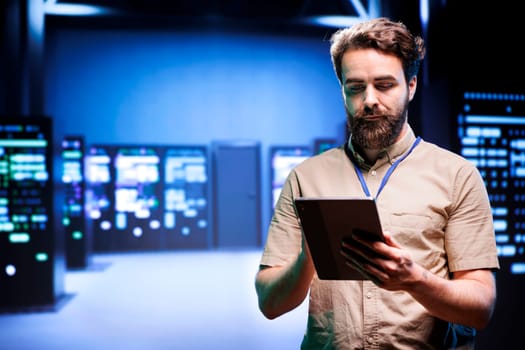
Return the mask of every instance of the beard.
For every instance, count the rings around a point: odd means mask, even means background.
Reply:
[[[348,131],[351,136],[352,143],[362,149],[383,149],[393,144],[399,135],[407,119],[409,100],[407,99],[402,107],[393,111],[392,113],[381,113],[376,109],[368,111],[364,110],[358,111],[352,116],[345,107],[347,115],[347,125]],[[365,117],[373,115],[381,118],[370,120]]]

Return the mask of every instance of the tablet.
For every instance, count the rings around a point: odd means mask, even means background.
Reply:
[[[384,240],[376,204],[373,198],[365,197],[334,197],[326,198],[322,197],[316,198],[300,197],[295,199],[295,204],[302,228],[305,237],[319,278],[325,280],[364,280],[364,276],[346,264],[344,257],[340,254],[342,238],[350,236],[355,231],[367,234],[370,239]]]

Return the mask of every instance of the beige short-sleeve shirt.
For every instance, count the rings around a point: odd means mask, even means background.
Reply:
[[[499,269],[491,208],[483,180],[474,165],[458,155],[430,143],[421,140],[408,156],[395,168],[376,200],[383,229],[392,233],[396,241],[411,251],[415,261],[437,275],[448,279],[451,272],[474,269]],[[467,349],[473,347],[472,329],[450,324],[429,315],[427,311],[406,292],[394,292],[381,289],[369,281],[334,281],[320,280],[315,276],[310,287],[307,328],[301,349]],[[283,265],[296,258],[301,246],[301,231],[293,206],[294,198],[302,196],[363,196],[364,192],[353,164],[345,150],[346,145],[322,153],[306,160],[291,171],[276,205],[269,229],[266,243],[260,263],[267,266]],[[408,135],[388,149],[372,168],[362,164],[361,171],[372,196],[376,195],[382,180],[391,165],[408,151],[417,138],[409,127]],[[457,341],[455,347],[451,341],[455,337]]]

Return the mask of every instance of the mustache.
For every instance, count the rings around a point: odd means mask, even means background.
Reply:
[[[379,108],[375,107],[376,108],[368,109],[363,109],[355,112],[353,116],[355,118],[361,118],[365,117],[370,116],[387,117],[392,115],[384,111],[380,111]]]

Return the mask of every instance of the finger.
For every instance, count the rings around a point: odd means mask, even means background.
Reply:
[[[364,278],[369,280],[373,282],[375,284],[379,286],[380,286],[384,283],[383,282],[380,277],[379,277],[370,271],[369,269],[371,265],[366,264],[362,266],[354,262],[353,259],[351,259],[346,261],[346,264],[350,267],[358,271]]]
[[[375,277],[372,275],[370,275],[368,271],[361,264],[361,263],[352,258],[348,258],[345,260],[345,264],[350,268],[355,270],[361,274],[365,279],[372,279]]]
[[[369,263],[375,263],[379,259],[386,259],[387,255],[381,247],[376,247],[374,242],[357,240],[353,240],[349,241],[343,241],[340,248],[344,249],[347,254],[354,254],[359,255]]]
[[[390,232],[386,231],[384,232],[385,242],[385,243],[389,245],[390,246],[397,248],[401,248],[401,247],[395,240]]]
[[[365,278],[371,280],[378,285],[383,283],[382,282],[381,278],[387,275],[379,269],[381,268],[375,266],[373,261],[372,263],[364,257],[354,254],[349,253],[342,248],[341,253],[345,259],[345,264],[361,273]]]

